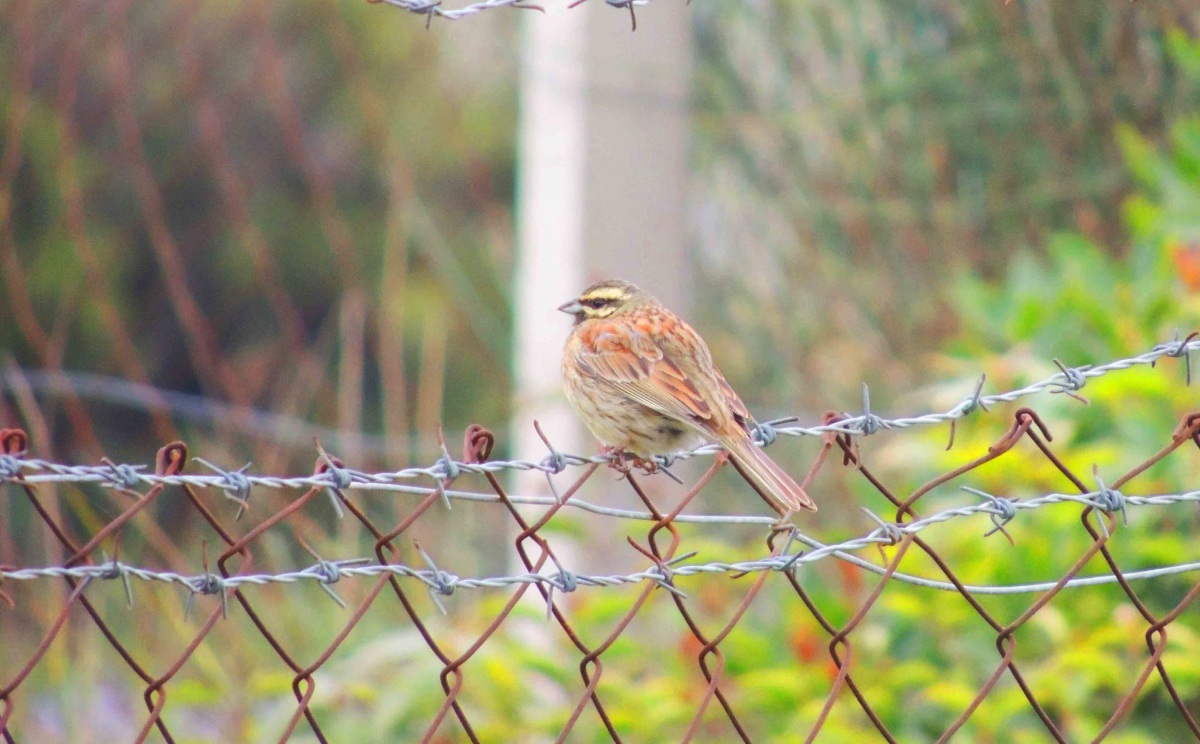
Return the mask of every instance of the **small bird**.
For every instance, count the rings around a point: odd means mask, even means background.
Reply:
[[[644,459],[676,451],[700,438],[722,444],[739,472],[784,513],[818,508],[804,490],[754,443],[751,433],[754,422],[743,402],[714,365],[706,343],[693,328],[637,286],[621,280],[607,280],[591,285],[577,298],[557,308],[573,316],[576,322],[565,344],[562,366],[567,399],[593,435],[608,447]]]

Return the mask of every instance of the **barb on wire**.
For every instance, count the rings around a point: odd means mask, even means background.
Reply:
[[[664,597],[696,644],[695,659],[706,685],[685,739],[695,734],[711,700],[743,739],[749,739],[729,695],[722,644],[768,580],[791,588],[829,639],[829,653],[837,672],[812,736],[843,689],[848,690],[883,737],[892,737],[857,678],[854,631],[884,591],[898,583],[956,593],[995,630],[1000,665],[942,739],[954,734],[1002,676],[1011,675],[1051,734],[1059,731],[1024,679],[1015,651],[1015,631],[1064,589],[1115,583],[1147,625],[1151,655],[1129,693],[1118,704],[1107,727],[1131,706],[1155,669],[1169,692],[1174,689],[1162,657],[1166,629],[1200,594],[1200,580],[1175,607],[1159,617],[1137,596],[1132,581],[1200,571],[1200,560],[1124,570],[1109,551],[1110,529],[1142,508],[1200,503],[1200,491],[1132,496],[1129,481],[1175,451],[1200,443],[1200,412],[1183,416],[1164,448],[1127,473],[1107,481],[1093,468],[1093,485],[1073,474],[1051,447],[1058,447],[1032,408],[1017,410],[1005,432],[984,454],[927,482],[905,498],[890,490],[857,454],[860,438],[888,430],[950,422],[952,446],[955,420],[1040,392],[1076,394],[1091,378],[1170,357],[1184,357],[1200,344],[1193,334],[1134,357],[1092,367],[1066,367],[1041,382],[1003,393],[984,395],[985,376],[950,411],[890,420],[873,411],[865,385],[861,415],[827,414],[819,426],[806,427],[787,417],[754,426],[757,444],[770,447],[780,435],[823,437],[803,483],[809,486],[825,464],[840,461],[897,509],[895,516],[864,508],[865,532],[831,544],[767,516],[682,514],[722,465],[716,460],[672,510],[659,509],[632,470],[626,476],[644,511],[603,506],[576,498],[583,484],[616,455],[585,457],[560,452],[534,423],[548,453],[536,459],[489,460],[495,437],[476,425],[468,429],[460,461],[453,457],[439,431],[439,456],[432,464],[379,473],[352,470],[316,442],[317,462],[309,477],[252,475],[245,466],[231,473],[200,459],[209,472],[184,474],[188,451],[181,441],[164,447],[156,470],[102,459],[95,465],[70,465],[25,456],[26,436],[17,430],[0,430],[0,483],[8,493],[24,495],[72,558],[58,565],[0,568],[0,583],[6,591],[19,582],[65,580],[74,590],[58,617],[65,618],[77,600],[129,667],[145,682],[150,718],[143,732],[163,724],[164,687],[228,612],[231,597],[293,675],[297,706],[283,740],[305,719],[319,741],[325,739],[311,707],[318,671],[389,587],[423,641],[440,661],[443,702],[424,738],[434,740],[444,719],[457,721],[468,740],[478,741],[461,696],[469,660],[502,626],[531,586],[544,598],[547,616],[576,647],[584,689],[558,738],[565,741],[589,704],[613,740],[619,739],[618,724],[608,713],[601,658],[647,604]],[[1091,543],[1064,573],[1043,582],[974,586],[961,581],[925,533],[943,524],[970,528],[978,518],[987,536],[1000,531],[1010,541],[1025,512],[1043,509],[1080,510]],[[134,581],[167,583],[186,592],[185,616],[199,593],[221,597],[181,656],[159,677],[146,672],[112,633],[91,604],[98,584],[120,579],[131,607]],[[522,532],[515,543],[524,572],[472,577],[446,572],[417,541],[414,565],[402,563],[399,538],[439,501],[455,500],[501,503]],[[309,663],[292,658],[252,602],[253,587],[314,582],[340,607],[347,607],[333,586],[356,578],[373,581],[335,639]],[[146,553],[169,559],[163,568],[121,559],[121,537],[169,484],[179,488],[225,545],[215,573],[209,570],[207,543],[203,543],[200,571],[180,570],[172,545]],[[540,530],[566,508],[653,524],[644,540],[628,540],[646,561],[627,574],[569,571]],[[1020,440],[1034,445],[1024,450],[1064,475],[1078,491],[1012,499],[965,485],[966,503],[932,512],[919,505],[926,494],[1015,449]],[[90,484],[123,491],[150,490],[79,546],[42,499],[38,484]],[[407,594],[411,586],[423,587],[442,614],[460,589],[506,592],[503,607],[457,657],[436,636],[447,627],[428,625]],[[326,558],[306,543],[299,510],[325,493],[340,515],[348,511],[373,539],[373,557]],[[827,617],[801,580],[804,565],[835,560],[882,578],[868,594],[847,598],[855,612],[841,624]],[[754,525],[768,533],[766,556],[747,560],[700,559],[680,545],[682,523]],[[637,585],[638,597],[605,638],[594,644],[570,624],[566,594],[582,590]],[[195,493],[200,488],[215,489],[237,503],[240,518],[253,488],[307,490],[241,536],[226,527]],[[702,626],[685,589],[687,577],[737,577],[756,574],[727,623],[715,632]],[[313,564],[296,568],[258,567],[256,544],[266,531],[287,521]],[[390,529],[372,523],[355,492],[419,494],[423,499]],[[497,473],[535,471],[549,480],[552,497],[508,494]],[[991,616],[975,595],[1038,594],[1017,619]],[[7,696],[37,663],[62,623],[57,621],[24,670],[0,692],[0,736],[8,736],[11,705]],[[900,571],[908,554],[924,552],[940,574],[917,575]],[[707,446],[646,462],[663,470],[677,459],[713,455],[719,448]],[[472,476],[483,476],[491,492],[455,489]],[[517,503],[545,507],[539,520],[525,520]],[[1097,556],[1107,561],[1107,574],[1080,575]],[[553,481],[572,468],[583,471],[560,491]],[[112,558],[98,551],[104,541],[116,538]],[[1187,722],[1191,715],[1176,694],[1172,699]],[[144,533],[157,540],[157,525]],[[490,612],[491,603],[471,603]]]
[[[1185,364],[1185,384],[1190,387],[1192,379],[1191,352],[1194,348],[1190,343],[1200,336],[1200,331],[1193,331],[1180,340],[1178,331],[1176,331],[1173,342],[1161,345],[1155,349],[1165,349],[1165,356],[1176,358],[1183,357]],[[1152,362],[1151,367],[1156,363]]]
[[[1015,541],[1005,528],[1017,515],[1016,499],[1003,499],[981,490],[967,486],[960,486],[960,490],[984,498],[993,510],[988,512],[994,527],[983,534],[986,538],[997,532],[1003,533],[1010,543],[1015,545]]]
[[[1065,394],[1087,405],[1091,402],[1077,392],[1086,385],[1087,379],[1083,373],[1088,370],[1090,366],[1075,368],[1068,367],[1059,359],[1055,358],[1053,362],[1061,370],[1061,375],[1056,376],[1051,392]]]
[[[253,482],[246,472],[252,463],[248,463],[235,471],[226,471],[198,456],[193,459],[219,475],[222,482],[212,484],[221,489],[228,499],[238,504],[239,508],[234,520],[239,520],[244,514],[249,505],[249,497]]]
[[[556,555],[551,553],[550,558],[557,569],[556,573],[550,576],[545,599],[546,603],[546,617],[547,623],[551,620],[554,608],[554,593],[556,589],[565,593],[573,593],[579,586],[579,579],[578,575],[564,568]]]
[[[605,4],[611,7],[619,9],[627,8],[629,12],[631,23],[631,31],[637,31],[637,22],[635,10],[635,6],[643,6],[648,4],[650,0],[605,0]],[[572,9],[586,2],[588,0],[575,0],[568,5],[568,9]]]
[[[463,578],[438,568],[432,557],[418,542],[413,544],[426,566],[425,570],[394,563],[379,564],[361,557],[329,561],[321,558],[299,537],[301,543],[317,563],[292,571],[238,575],[225,578],[207,571],[194,577],[173,571],[144,568],[108,561],[99,565],[5,569],[0,572],[0,581],[32,581],[56,578],[136,580],[180,584],[194,594],[223,594],[242,587],[314,581],[323,587],[347,577],[376,577],[384,573],[416,580],[424,584],[441,612],[447,612],[439,597],[451,597],[457,589],[497,589],[522,584],[542,584],[554,590],[572,592],[581,587],[604,587],[650,581],[684,599],[687,595],[673,585],[675,578],[704,574],[785,571],[830,558],[844,559],[862,568],[882,573],[883,569],[851,554],[872,546],[895,545],[905,538],[941,524],[985,514],[999,527],[1007,524],[1020,513],[1060,505],[1090,506],[1111,513],[1131,507],[1165,506],[1182,503],[1200,503],[1200,491],[1143,496],[1125,496],[1101,484],[1101,490],[1082,494],[1053,493],[1021,501],[1000,498],[969,486],[960,489],[985,499],[984,503],[951,508],[908,523],[887,522],[866,507],[861,510],[877,526],[868,533],[836,544],[821,544],[797,529],[790,530],[788,541],[778,556],[735,562],[685,563],[697,555],[695,550],[662,562],[629,537],[629,543],[653,563],[649,569],[622,575],[584,575],[567,571],[554,559],[557,571],[551,574],[530,573],[482,578]],[[1122,574],[1129,580],[1200,571],[1200,562],[1187,562]],[[1052,584],[1032,584],[968,587],[973,593],[998,594],[1041,591]],[[894,580],[957,592],[954,585],[896,572]],[[1118,581],[1112,574],[1068,580],[1066,587],[1087,586]],[[789,554],[791,543],[799,541],[815,549]]]
[[[134,600],[131,582],[129,576],[124,567],[117,559],[115,554],[110,560],[107,554],[103,554],[105,561],[102,567],[106,570],[98,577],[106,580],[121,579],[126,597],[126,605],[129,610],[133,609]]]
[[[457,20],[467,16],[475,15],[486,10],[504,7],[545,12],[544,7],[521,0],[486,0],[457,8],[443,8],[441,0],[368,0],[368,2],[387,5],[419,15],[426,16],[426,29],[434,16],[451,20]]]
[[[996,404],[1012,402],[1042,392],[1074,392],[1090,379],[1137,366],[1152,364],[1162,357],[1175,357],[1200,349],[1200,338],[1194,334],[1179,342],[1159,345],[1140,355],[1099,365],[1074,368],[1063,367],[1064,371],[1022,388],[992,395],[979,395],[983,381],[978,382],[974,393],[945,412],[890,419],[883,418],[869,410],[869,398],[862,416],[842,418],[833,423],[813,426],[782,426],[770,421],[770,428],[776,435],[799,436],[823,436],[829,434],[860,435],[867,431],[894,430],[956,421],[978,409],[988,410]],[[443,482],[448,475],[499,473],[509,471],[559,472],[558,467],[585,467],[592,464],[609,464],[615,457],[611,455],[582,456],[560,453],[552,447],[552,456],[536,459],[490,460],[478,463],[459,462],[445,455],[431,466],[407,468],[389,473],[365,473],[349,470],[352,478],[346,489],[387,490],[425,495],[433,491],[446,494],[447,499],[495,500],[495,495],[451,490],[447,486],[430,488],[402,483],[422,478]],[[201,460],[218,475],[140,475],[140,483],[150,485],[162,483],[221,489],[242,506],[250,487],[297,490],[343,484],[327,474],[304,477],[279,477],[246,473],[247,466],[230,473]],[[60,482],[112,482],[113,468],[109,466],[73,466],[37,459],[0,455],[0,482],[15,479],[20,473],[29,484]],[[662,468],[677,460],[710,455],[721,450],[718,445],[706,445],[654,459]],[[533,497],[513,495],[514,503],[546,503]],[[687,521],[684,514],[678,520]]]
[[[957,411],[961,417],[967,417],[978,408],[990,413],[990,407],[981,399],[982,390],[987,378],[986,374],[982,374],[975,387],[972,395],[952,411]],[[955,439],[957,419],[950,419],[950,431],[946,451],[952,450]]]
[[[428,567],[429,571],[408,574],[423,581],[426,585],[430,596],[435,604],[442,614],[446,615],[447,611],[439,596],[450,597],[460,583],[459,577],[438,569],[432,558],[418,543],[414,541],[415,548]]]
[[[207,555],[205,555],[204,566],[204,573],[199,576],[187,578],[181,576],[182,582],[188,590],[184,611],[184,618],[189,619],[196,594],[211,595],[221,594],[221,614],[223,618],[228,616],[228,590],[230,586],[225,578],[208,570],[207,561]],[[130,575],[130,568],[125,566],[122,575]]]
[[[1100,475],[1098,466],[1093,464],[1093,475],[1099,487],[1095,501],[1098,508],[1105,513],[1113,514],[1119,512],[1121,515],[1123,524],[1128,524],[1127,505],[1125,496],[1118,490],[1107,487]],[[1103,533],[1107,536],[1109,531],[1103,519],[1099,521]]]
[[[320,588],[342,609],[346,609],[347,605],[331,586],[341,580],[341,572],[344,567],[363,565],[371,562],[370,558],[360,558],[336,561],[328,561],[322,558],[308,543],[302,535],[296,534],[296,540],[301,546],[316,562],[315,567],[320,573],[318,580]]]
[[[330,482],[325,491],[339,520],[344,519],[344,511],[341,505],[341,492],[349,488],[354,481],[352,472],[344,467],[341,460],[331,455],[324,449],[319,440],[314,439],[314,443],[319,455],[316,475],[327,474]]]
[[[141,482],[141,471],[146,467],[141,465],[119,464],[104,456],[100,461],[110,468],[111,472],[110,484],[114,487],[121,488],[127,491],[133,491]]]
[[[860,434],[864,436],[869,436],[877,433],[880,429],[887,428],[887,422],[883,419],[871,412],[870,401],[869,388],[867,384],[863,382],[862,387],[863,413],[859,420],[857,427]]]

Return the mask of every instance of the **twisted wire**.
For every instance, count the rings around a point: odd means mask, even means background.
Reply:
[[[70,567],[51,566],[0,571],[1,580],[26,581],[64,577],[109,580],[130,578],[179,585],[193,593],[213,594],[243,587],[311,581],[326,585],[351,577],[375,577],[385,574],[416,580],[445,597],[457,589],[499,589],[522,584],[542,584],[566,592],[578,587],[606,587],[668,580],[659,566],[627,574],[588,575],[560,570],[552,574],[528,573],[494,577],[462,578],[438,569],[427,552],[421,551],[429,569],[419,569],[399,564],[376,564],[369,557],[319,561],[303,569],[221,577],[212,574],[190,575],[114,562]],[[835,556],[881,576],[886,570],[851,553],[875,545],[890,545],[938,524],[985,514],[1008,522],[1018,514],[1055,505],[1072,504],[1095,508],[1107,513],[1130,507],[1161,507],[1185,502],[1200,503],[1200,491],[1140,496],[1124,496],[1122,505],[1114,508],[1109,488],[1081,494],[1053,493],[1022,501],[997,498],[988,494],[985,503],[955,507],[909,523],[888,523],[867,512],[880,526],[866,534],[835,544],[824,544],[796,530],[793,539],[811,548],[803,552],[744,561],[673,564],[670,568],[672,577],[791,570]],[[1056,585],[1056,581],[1005,585],[967,585],[966,590],[978,594],[1015,594],[1045,591]],[[1200,562],[1187,562],[1122,573],[1126,579],[1146,579],[1200,570]],[[960,590],[953,584],[898,572],[892,574],[892,579],[928,588],[956,592]],[[1115,583],[1118,578],[1112,574],[1073,578],[1064,585],[1069,588]],[[967,492],[984,494],[967,487]]]
[[[426,495],[435,490],[449,498],[476,501],[497,501],[495,494],[442,488],[441,482],[464,475],[530,470],[555,475],[567,468],[610,463],[614,459],[608,455],[583,456],[563,453],[553,449],[550,455],[539,459],[489,460],[480,464],[463,462],[444,456],[432,465],[411,467],[389,472],[370,473],[344,468],[308,476],[275,476],[247,473],[245,468],[226,472],[210,464],[216,475],[188,474],[162,476],[147,472],[145,466],[125,464],[69,465],[44,460],[0,456],[0,483],[20,476],[28,483],[95,483],[108,487],[129,487],[133,481],[148,486],[163,484],[223,489],[243,500],[251,487],[302,490],[314,487],[386,491]],[[1200,349],[1200,339],[1162,343],[1142,354],[1094,366],[1062,367],[1062,371],[1024,387],[997,394],[983,395],[981,385],[947,411],[889,419],[870,412],[867,394],[864,415],[848,417],[834,423],[812,426],[766,424],[769,434],[759,438],[772,443],[776,436],[821,436],[829,434],[868,435],[876,432],[953,422],[998,403],[1011,402],[1046,391],[1074,393],[1090,379],[1137,366],[1152,365],[1164,357],[1181,357]],[[608,508],[571,500],[570,507],[618,518],[651,519],[650,513]],[[710,444],[654,458],[662,465],[689,458],[716,454],[721,446]],[[769,519],[738,517],[700,517],[680,515],[677,520],[725,523],[770,523]],[[515,503],[546,505],[556,503],[550,497],[512,496]],[[400,482],[428,478],[433,485],[426,487]]]

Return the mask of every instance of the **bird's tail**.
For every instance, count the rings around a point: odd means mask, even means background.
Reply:
[[[791,512],[796,512],[802,509],[817,511],[817,506],[800,485],[793,479],[758,447],[749,437],[745,437],[722,443],[730,454],[731,460],[741,475],[759,490],[762,494],[775,501]]]

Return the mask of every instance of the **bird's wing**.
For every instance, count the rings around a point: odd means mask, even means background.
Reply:
[[[720,392],[727,403],[735,420],[744,428],[748,429],[753,420],[746,406],[720,371],[714,368],[713,372],[718,382]]]
[[[704,392],[709,386],[702,380],[692,380],[684,369],[690,365],[671,359],[655,339],[657,327],[612,321],[594,323],[584,335],[578,355],[578,361],[583,371],[611,385],[628,397],[650,408],[704,430],[708,429],[714,414],[714,404]],[[684,326],[676,326],[675,332],[695,332]]]

